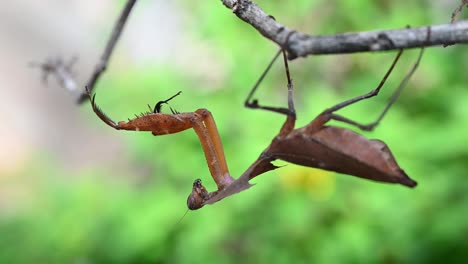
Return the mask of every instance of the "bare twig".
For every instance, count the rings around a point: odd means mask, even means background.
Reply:
[[[289,59],[293,59],[297,57],[304,57],[313,54],[327,54],[350,53],[372,51],[392,50],[431,46],[464,43],[468,43],[468,20],[462,21],[455,23],[429,26],[431,27],[431,39],[428,44],[426,40],[427,26],[411,28],[349,33],[325,36],[310,35],[292,30],[276,21],[272,16],[267,14],[257,5],[253,2],[248,0],[222,0],[223,4],[232,10],[238,17],[252,26],[256,29],[264,36],[286,49],[289,55]],[[285,47],[286,40],[289,35],[289,39]]]
[[[457,15],[460,13],[465,5],[468,5],[468,0],[461,0],[461,2],[459,6],[453,11],[451,18],[451,23],[454,23]]]
[[[72,69],[74,64],[77,60],[77,57],[71,57],[70,61],[66,62],[60,58],[52,59],[48,59],[44,62],[32,62],[29,64],[31,67],[35,67],[39,68],[42,72],[42,80],[44,84],[47,84],[49,75],[51,75],[55,77],[59,84],[61,86],[67,90],[72,93],[77,93],[77,85],[74,78]]]
[[[448,24],[434,25],[430,26],[431,30],[431,39],[429,44],[426,40],[426,33],[428,26],[399,29],[335,34],[326,36],[310,35],[293,30],[277,22],[272,16],[265,13],[260,7],[250,0],[222,0],[223,4],[230,9],[242,20],[254,27],[264,36],[287,50],[289,59],[300,57],[305,57],[312,54],[332,54],[390,50],[394,50],[441,45],[446,46],[455,44],[468,43],[468,20],[459,21]],[[87,87],[92,91],[100,76],[106,69],[113,50],[120,36],[136,0],[128,0],[114,27],[110,38],[90,78],[87,83]],[[468,0],[461,0],[461,4],[452,15],[452,21],[463,7],[468,4]],[[77,103],[82,103],[89,98],[83,90]]]
[[[126,23],[128,17],[133,7],[137,0],[128,0],[114,27],[110,38],[105,48],[103,53],[100,58],[99,62],[98,62],[92,75],[87,83],[87,87],[91,93],[94,87],[100,76],[105,70],[112,54],[112,52],[117,42]],[[78,100],[78,103],[81,104],[89,98],[85,90],[83,92]]]

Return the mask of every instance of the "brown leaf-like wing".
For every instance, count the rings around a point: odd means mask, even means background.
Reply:
[[[307,133],[305,128],[296,129],[286,136],[275,138],[266,152],[274,158],[305,166],[319,168],[382,182],[395,183],[399,183],[409,187],[414,187],[417,183],[408,177],[404,171],[400,168],[387,145],[383,142],[379,140],[370,140],[348,129],[329,126],[325,126],[316,132],[311,134]]]

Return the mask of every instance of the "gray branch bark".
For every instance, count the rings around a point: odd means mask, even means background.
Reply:
[[[289,59],[293,59],[299,57],[305,57],[312,54],[330,54],[349,53],[390,50],[403,49],[430,46],[460,44],[468,43],[468,20],[453,23],[437,25],[430,25],[421,27],[387,30],[350,33],[345,33],[327,36],[311,35],[295,31],[281,24],[270,15],[264,12],[258,5],[251,1],[247,0],[222,0],[223,4],[232,10],[235,15],[258,30],[261,34],[279,45],[284,47],[288,52]],[[428,27],[430,27],[430,39],[427,41]]]

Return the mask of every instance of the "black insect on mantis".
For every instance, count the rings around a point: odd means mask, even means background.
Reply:
[[[267,171],[278,168],[270,162],[278,159],[300,165],[328,170],[385,183],[395,183],[410,187],[414,187],[418,184],[413,180],[400,168],[387,145],[383,141],[367,138],[349,129],[324,125],[331,120],[337,120],[357,127],[363,130],[372,130],[378,125],[418,67],[425,48],[421,48],[417,60],[393,94],[389,102],[375,122],[364,125],[337,114],[335,112],[360,101],[377,95],[391,73],[402,54],[403,50],[399,51],[389,69],[377,87],[368,93],[345,101],[323,111],[314,120],[304,127],[295,129],[296,112],[294,107],[293,92],[293,84],[290,76],[286,53],[282,50],[278,52],[252,89],[245,102],[245,107],[265,110],[287,115],[286,120],[279,133],[257,159],[242,175],[223,190],[215,193],[208,193],[199,180],[195,181],[189,199],[192,203],[189,207],[197,209],[207,204],[212,204],[226,197],[252,187],[249,180]],[[282,51],[288,86],[288,108],[279,108],[260,105],[257,99],[252,99],[252,96]]]

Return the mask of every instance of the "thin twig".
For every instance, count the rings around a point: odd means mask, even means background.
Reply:
[[[103,53],[100,58],[91,77],[87,83],[87,87],[91,93],[94,87],[98,80],[101,74],[105,71],[113,50],[117,42],[126,23],[128,17],[133,7],[137,0],[128,0],[114,27],[110,38],[105,48]],[[79,105],[90,98],[84,90],[83,92],[78,100]]]
[[[454,23],[457,15],[460,13],[465,5],[468,5],[468,0],[462,0],[460,4],[453,12],[451,18],[451,23]]]
[[[288,50],[289,59],[293,59],[297,57],[305,57],[312,54],[327,54],[350,53],[372,51],[395,50],[411,48],[451,44],[468,43],[468,20],[448,24],[436,25],[431,26],[431,41],[427,43],[426,38],[426,34],[428,26],[413,28],[347,33],[326,36],[310,35],[295,31],[281,24],[270,15],[264,12],[258,5],[251,1],[247,0],[222,0],[223,4],[232,10],[235,15],[258,30],[262,35]],[[290,35],[288,42],[284,41]]]
[[[42,79],[44,84],[47,84],[49,75],[55,77],[59,84],[61,86],[67,90],[72,93],[81,93],[77,90],[77,86],[72,69],[74,65],[77,60],[77,57],[72,57],[67,63],[59,57],[55,59],[48,59],[44,62],[32,62],[29,64],[31,67],[35,67],[39,68],[42,72]]]

